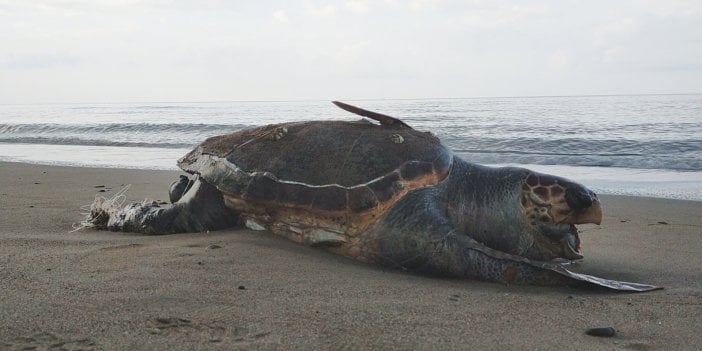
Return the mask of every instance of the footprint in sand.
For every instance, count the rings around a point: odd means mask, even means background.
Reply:
[[[113,246],[106,247],[98,249],[100,251],[110,251],[127,249],[134,248],[142,247],[145,245],[141,244],[131,243],[132,244],[128,244]]]
[[[189,338],[195,337],[199,339],[206,340],[213,342],[220,342],[225,334],[225,328],[213,323],[195,323],[190,320],[182,318],[159,317],[148,322],[147,330],[150,334],[155,335],[171,336],[176,335],[183,335]]]
[[[235,327],[231,330],[224,327],[217,322],[195,322],[188,319],[169,317],[159,317],[147,322],[147,332],[153,335],[172,336],[176,336],[180,335],[189,338],[195,338],[217,343],[229,339],[235,342],[253,342],[268,336],[271,332],[250,332],[249,328]]]
[[[95,344],[92,340],[86,338],[82,339],[73,339],[61,337],[50,333],[43,332],[39,332],[29,336],[12,338],[8,341],[0,343],[0,348],[4,350],[56,350],[91,351],[97,348]]]

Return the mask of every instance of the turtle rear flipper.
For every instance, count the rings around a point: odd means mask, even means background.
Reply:
[[[165,209],[153,202],[132,203],[111,215],[106,228],[111,231],[137,232],[147,234],[163,234],[187,232],[201,232],[209,230],[216,230],[228,228],[238,224],[238,213],[225,206],[221,192],[215,187],[197,177],[190,183],[192,184],[177,202]]]
[[[408,125],[404,122],[397,118],[364,109],[338,101],[331,102],[342,109],[347,111],[361,116],[370,118],[377,121],[382,125],[393,126],[401,126],[406,128],[413,129],[412,127]]]

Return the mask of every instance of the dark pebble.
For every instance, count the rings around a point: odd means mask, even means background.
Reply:
[[[660,224],[665,225],[669,224],[667,222],[663,221],[659,221],[656,223]]]
[[[215,244],[212,244],[208,245],[206,249],[208,250],[212,250],[221,248],[221,246]]]
[[[237,289],[241,290],[245,290],[246,289],[245,286],[241,285],[237,287],[239,288]]]
[[[106,192],[106,190],[105,189],[101,189],[97,192]]]
[[[38,184],[37,185],[42,183],[38,182],[34,182],[34,184]]]
[[[105,188],[105,185],[97,185],[95,186],[93,187],[95,188]]]
[[[601,337],[613,337],[615,334],[615,329],[611,327],[597,327],[595,328],[591,328],[587,329],[585,333],[588,335],[592,336]]]
[[[201,265],[204,264],[200,261],[196,263],[199,265]]]

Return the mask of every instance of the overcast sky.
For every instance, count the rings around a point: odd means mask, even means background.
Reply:
[[[547,0],[515,1],[401,0],[273,1],[161,0],[66,0],[62,1],[0,0],[0,103],[65,102],[194,101],[399,98],[665,93],[702,93],[702,0],[625,1]]]

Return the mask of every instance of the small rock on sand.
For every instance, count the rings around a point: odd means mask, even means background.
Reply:
[[[603,337],[613,337],[615,334],[615,329],[611,327],[594,327],[596,328],[591,328],[587,329],[585,333],[588,335],[592,336]]]

